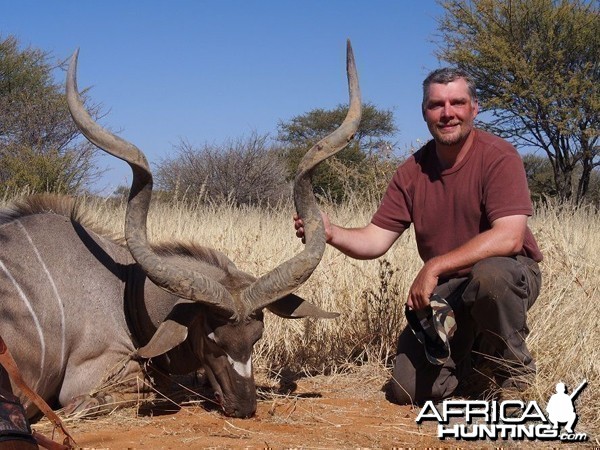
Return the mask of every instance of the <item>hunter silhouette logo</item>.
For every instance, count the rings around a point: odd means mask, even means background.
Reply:
[[[502,439],[525,440],[556,440],[574,442],[588,441],[587,433],[575,433],[574,428],[578,418],[573,402],[587,384],[586,379],[569,395],[566,386],[562,381],[556,384],[555,393],[549,397],[545,413],[536,401],[507,400],[503,401],[469,400],[461,400],[447,399],[436,405],[432,400],[425,402],[416,419],[417,424],[427,421],[437,421],[437,436],[441,439],[451,438],[469,440]],[[561,432],[561,424],[565,425]]]
[[[553,429],[559,429],[559,423],[566,423],[565,431],[570,434],[574,433],[573,428],[578,417],[575,411],[574,401],[581,391],[587,384],[587,380],[584,380],[570,395],[566,393],[566,387],[564,383],[560,382],[556,384],[556,393],[551,396],[548,402],[546,410],[550,421],[553,425]]]

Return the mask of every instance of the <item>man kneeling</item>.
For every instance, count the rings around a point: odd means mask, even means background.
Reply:
[[[474,120],[478,112],[476,89],[468,74],[458,69],[444,68],[432,72],[423,83],[422,113],[433,138],[399,167],[389,185],[379,208],[367,226],[349,229],[332,224],[323,213],[328,243],[347,255],[359,259],[372,259],[383,255],[406,229],[413,223],[419,253],[424,263],[408,293],[407,306],[409,311],[419,312],[429,307],[431,296],[435,294],[446,300],[452,308],[456,324],[456,332],[447,338],[451,353],[447,359],[433,362],[429,359],[424,347],[409,327],[400,334],[392,381],[392,390],[396,401],[405,404],[441,399],[452,395],[462,380],[471,373],[473,363],[487,362],[499,387],[523,390],[535,374],[535,363],[524,341],[528,334],[527,313],[539,294],[541,278],[538,262],[542,261],[542,255],[526,222],[533,211],[522,160],[514,147],[505,140],[474,127]],[[302,218],[295,217],[296,234],[301,238],[304,234]]]

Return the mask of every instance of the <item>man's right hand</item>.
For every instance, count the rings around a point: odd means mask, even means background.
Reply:
[[[301,219],[296,213],[293,218],[294,220],[294,225],[296,232],[296,237],[301,238],[303,243],[305,242],[304,225],[302,218]],[[330,221],[328,217],[325,213],[321,212],[321,214],[325,229],[326,241],[328,244],[331,240],[332,234],[332,229]]]
[[[335,225],[331,223],[327,215],[322,212],[321,213],[325,228],[326,242],[348,256],[357,259],[373,259],[382,255],[387,251],[400,235],[401,233],[390,231],[379,227],[371,223],[363,227],[357,228],[346,228]],[[297,213],[294,217],[294,224],[296,231],[296,235],[304,241],[305,236],[304,231],[304,223]]]

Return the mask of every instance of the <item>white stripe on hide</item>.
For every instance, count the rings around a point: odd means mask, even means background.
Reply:
[[[35,390],[39,385],[39,383],[43,376],[43,371],[45,364],[45,360],[46,346],[42,330],[38,319],[32,307],[32,306],[19,284],[12,275],[2,261],[0,261],[0,268],[6,275],[13,285],[29,311],[31,315],[39,336],[41,348],[40,375],[34,387]],[[22,324],[19,326],[26,326],[26,324]]]
[[[65,318],[64,305],[52,276],[51,275],[38,250],[24,226],[17,220],[19,227],[24,234],[31,245],[39,262],[43,269],[50,283],[56,300],[58,304],[58,308],[60,312],[60,316],[61,324],[60,328],[61,338],[61,362],[60,367],[64,367],[65,363],[66,343],[66,333]]]

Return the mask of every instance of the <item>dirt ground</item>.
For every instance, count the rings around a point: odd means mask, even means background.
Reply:
[[[300,378],[284,386],[275,387],[257,380],[259,396],[258,408],[255,417],[248,419],[235,419],[224,417],[218,410],[212,410],[205,400],[188,400],[180,407],[166,401],[148,408],[143,405],[119,410],[100,418],[64,422],[80,448],[89,449],[127,449],[282,448],[326,449],[349,448],[449,448],[482,447],[481,442],[476,445],[470,442],[449,440],[442,441],[437,438],[435,426],[430,424],[419,426],[414,422],[419,410],[405,406],[398,406],[388,401],[382,388],[386,380],[379,374],[371,376],[360,373]],[[41,421],[33,427],[48,436],[51,432],[47,422]],[[491,449],[499,445],[514,447],[514,443],[490,445]]]

